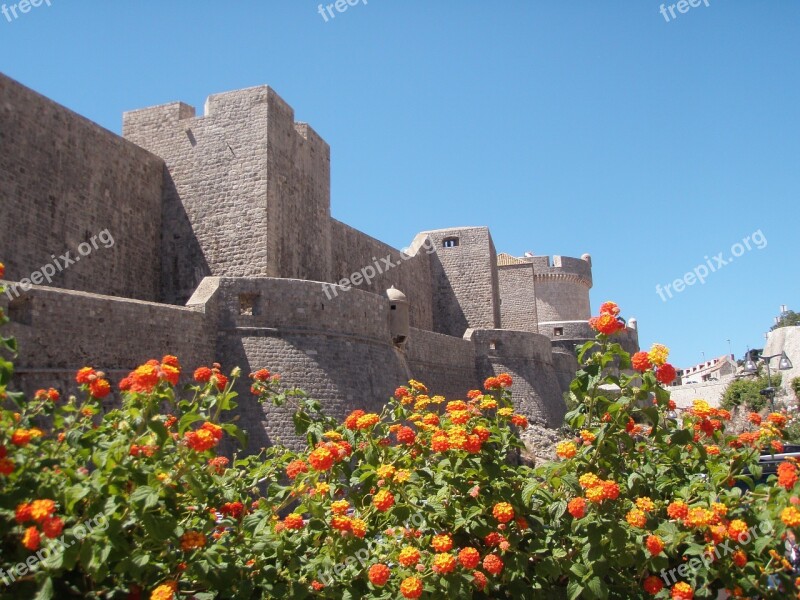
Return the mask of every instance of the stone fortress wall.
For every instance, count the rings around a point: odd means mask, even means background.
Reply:
[[[0,74],[0,255],[7,269],[17,280],[27,278],[55,260],[61,265],[75,259],[80,261],[54,273],[50,282],[39,279],[37,283],[68,289],[153,301],[158,301],[163,160]],[[113,248],[100,247],[86,256],[80,256],[78,246],[107,229],[115,240]],[[71,253],[67,260],[59,258],[67,252]]]
[[[573,347],[592,336],[585,323],[590,316],[591,259],[536,257],[508,260],[498,255],[487,227],[460,227],[419,233],[403,252],[330,217],[330,148],[307,124],[295,123],[293,111],[272,89],[265,86],[210,96],[202,116],[185,103],[174,103],[124,114],[123,139],[0,75],[0,219],[0,254],[12,282],[28,277],[54,252],[67,250],[93,232],[108,229],[117,242],[53,277],[48,287],[36,286],[0,301],[13,320],[9,333],[18,337],[21,350],[15,384],[28,391],[51,385],[74,392],[73,372],[87,364],[103,368],[116,380],[143,361],[169,353],[178,355],[187,373],[217,360],[227,369],[239,365],[245,374],[262,367],[281,374],[285,385],[303,387],[339,419],[357,407],[378,412],[395,387],[412,377],[427,383],[433,392],[457,399],[495,373],[508,372],[515,378],[513,391],[520,410],[536,421],[556,428],[565,412],[562,396],[577,367]],[[295,443],[290,412],[255,403],[245,376],[239,383],[239,417],[251,436],[250,451],[276,442]],[[554,336],[553,323],[563,323],[564,333]],[[626,333],[635,344],[635,329]]]

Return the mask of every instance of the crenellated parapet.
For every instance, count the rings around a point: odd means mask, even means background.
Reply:
[[[587,254],[579,259],[560,256],[538,256],[526,258],[533,264],[537,282],[549,282],[553,281],[574,283],[585,286],[588,291],[593,285],[591,262],[591,257]]]

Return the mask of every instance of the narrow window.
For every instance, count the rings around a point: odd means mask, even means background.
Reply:
[[[258,294],[239,294],[239,307],[240,315],[245,316],[255,316],[259,314],[258,305],[258,301],[260,297]]]

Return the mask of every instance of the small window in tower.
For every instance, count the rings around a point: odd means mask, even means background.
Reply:
[[[457,237],[451,237],[449,238],[445,238],[443,241],[443,247],[446,248],[451,248],[459,246],[459,238]]]
[[[554,335],[555,337],[559,337],[564,335],[564,328],[562,327],[555,327],[554,330]]]
[[[240,315],[245,316],[255,316],[259,314],[259,310],[258,301],[261,295],[255,294],[239,294],[239,303]]]

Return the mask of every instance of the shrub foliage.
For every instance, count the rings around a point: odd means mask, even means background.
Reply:
[[[724,432],[729,414],[699,401],[677,420],[669,419],[670,401],[663,385],[675,377],[663,345],[630,357],[613,339],[621,324],[616,306],[608,302],[593,323],[598,339],[579,350],[581,367],[570,390],[578,402],[565,419],[575,435],[557,447],[558,460],[535,468],[515,464],[522,446],[517,434],[528,422],[513,410],[510,376],[493,377],[461,399],[445,400],[414,380],[397,390],[380,415],[354,411],[342,424],[323,414],[319,403],[296,390],[283,390],[277,377],[264,370],[252,374],[252,392],[263,402],[294,406],[296,430],[308,444],[302,452],[276,447],[253,456],[219,456],[221,439],[244,441],[244,434],[230,419],[238,370],[225,375],[218,365],[196,369],[193,383],[178,389],[181,365],[172,355],[143,364],[117,385],[123,390],[121,406],[102,415],[101,402],[111,388],[103,372],[87,366],[76,375],[82,397],[62,398],[58,390],[40,390],[30,400],[6,390],[14,365],[0,362],[0,387],[10,408],[0,412],[0,598],[90,598],[171,600],[175,598],[550,598],[559,591],[571,598],[713,598],[721,588],[743,597],[785,598],[795,584],[784,554],[784,535],[800,525],[795,464],[787,462],[767,484],[756,486],[758,450],[765,446],[779,450],[785,416],[753,417],[751,430],[735,437]],[[14,340],[2,339],[4,348],[13,355]]]

